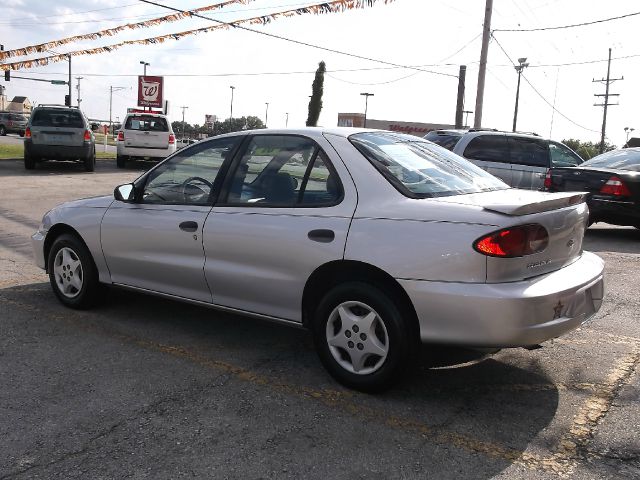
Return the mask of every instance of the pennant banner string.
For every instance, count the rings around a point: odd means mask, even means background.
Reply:
[[[311,5],[290,10],[235,21],[181,32],[172,33],[150,38],[124,41],[116,44],[71,52],[33,59],[9,63],[0,64],[0,70],[15,70],[31,68],[67,60],[71,56],[80,56],[111,52],[125,46],[132,45],[138,45],[161,44],[168,40],[179,40],[184,37],[209,32],[220,29],[228,29],[244,23],[265,25],[279,18],[284,18],[308,14],[326,14],[346,11],[367,6],[373,6],[376,0],[334,0],[334,1]],[[384,0],[385,5],[395,0]]]
[[[112,36],[127,30],[133,30],[143,28],[147,28],[164,23],[176,22],[185,18],[189,18],[198,13],[221,9],[229,5],[236,4],[247,4],[256,0],[228,0],[223,2],[193,9],[139,22],[127,24],[91,33],[77,35],[61,39],[11,50],[4,51],[0,51],[0,60],[13,57],[24,56],[34,53],[41,53],[53,48],[72,43],[85,40],[95,40],[103,37]]]

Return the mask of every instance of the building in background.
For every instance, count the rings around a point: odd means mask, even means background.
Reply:
[[[450,124],[441,124],[413,122],[399,121],[379,120],[367,118],[367,128],[395,131],[422,137],[432,130],[456,128]],[[364,127],[364,114],[360,113],[338,113],[338,126],[345,127]]]
[[[28,115],[30,115],[32,109],[32,105],[28,98],[23,96],[14,96],[13,100],[6,103],[5,108],[0,110],[3,110],[21,113]]]

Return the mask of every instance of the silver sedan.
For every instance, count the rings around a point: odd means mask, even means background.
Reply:
[[[48,271],[53,291],[62,303],[73,308],[87,308],[96,303],[105,284],[311,329],[321,362],[338,381],[353,388],[372,392],[389,387],[410,364],[420,342],[495,347],[533,346],[578,327],[600,309],[604,288],[602,260],[581,248],[589,213],[582,194],[516,190],[460,157],[423,139],[389,132],[338,128],[248,131],[215,137],[180,150],[132,183],[116,187],[113,195],[65,203],[47,213],[32,240],[37,264]]]

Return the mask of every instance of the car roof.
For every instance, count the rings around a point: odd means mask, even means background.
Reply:
[[[326,134],[338,136],[346,138],[354,134],[361,133],[370,133],[377,132],[391,134],[402,134],[402,132],[396,132],[384,130],[350,127],[297,127],[299,128],[269,129],[263,129],[245,130],[219,135],[211,138],[219,138],[243,135],[269,134],[280,135],[299,135],[311,137],[320,137]],[[415,136],[416,141],[423,140],[422,137]]]

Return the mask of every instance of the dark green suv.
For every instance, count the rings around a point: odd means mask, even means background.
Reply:
[[[76,160],[82,162],[86,171],[93,171],[95,167],[95,139],[88,120],[81,110],[76,107],[70,107],[59,105],[38,105],[32,112],[25,131],[24,146],[24,162],[26,170],[35,168],[37,162],[48,160]]]

